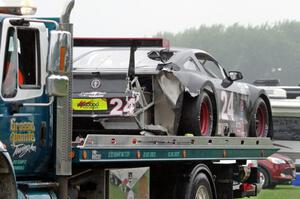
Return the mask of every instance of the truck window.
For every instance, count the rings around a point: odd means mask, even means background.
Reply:
[[[20,88],[28,89],[29,88],[40,88],[41,83],[39,78],[40,68],[39,58],[40,56],[38,52],[39,52],[39,33],[37,29],[22,28],[18,28],[17,30],[18,44],[18,57],[19,63],[18,80]]]
[[[18,87],[21,89],[37,89],[41,88],[40,74],[40,70],[39,37],[39,33],[37,29],[32,29],[25,27],[20,27],[16,29],[11,27],[8,30],[7,40],[5,50],[5,57],[3,69],[2,86],[1,91],[3,97],[8,98],[12,98],[16,96]]]
[[[14,53],[15,44],[14,39],[15,41],[14,35],[15,31],[13,28],[9,28],[6,42],[5,53],[5,57],[3,71],[2,86],[1,93],[2,91],[2,96],[6,98],[10,98],[15,97],[15,96],[17,92],[17,58],[16,53]]]

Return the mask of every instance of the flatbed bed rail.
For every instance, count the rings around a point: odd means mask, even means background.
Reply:
[[[113,162],[142,161],[174,161],[197,160],[232,160],[263,159],[269,156],[279,149],[273,146],[272,141],[268,138],[257,138],[223,137],[199,137],[177,136],[145,136],[123,135],[88,135],[82,145],[73,146],[73,162]]]

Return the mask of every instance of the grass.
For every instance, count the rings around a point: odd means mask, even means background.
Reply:
[[[281,185],[280,186],[276,186],[276,188],[272,189],[265,189],[261,191],[257,197],[250,197],[250,199],[299,199],[300,197],[300,186]]]

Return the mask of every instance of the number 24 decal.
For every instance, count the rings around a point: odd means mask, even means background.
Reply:
[[[221,91],[221,100],[223,103],[222,105],[221,118],[225,120],[234,120],[234,114],[233,97],[233,92],[231,92]]]
[[[138,100],[138,97],[134,98],[134,97],[125,101],[126,103],[124,107],[123,102],[121,99],[117,98],[112,98],[110,101],[110,105],[114,105],[113,109],[111,110],[110,115],[123,115],[125,113],[129,114],[133,114],[134,112],[135,105]]]

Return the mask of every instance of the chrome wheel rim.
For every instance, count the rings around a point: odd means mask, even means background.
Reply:
[[[260,183],[263,187],[265,183],[265,177],[263,173],[261,171],[260,173]]]
[[[200,185],[197,190],[195,199],[209,199],[209,195],[208,190],[205,186],[201,185]]]

